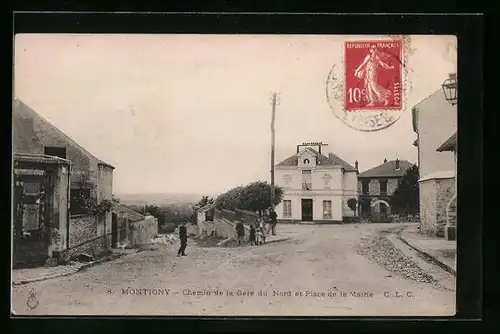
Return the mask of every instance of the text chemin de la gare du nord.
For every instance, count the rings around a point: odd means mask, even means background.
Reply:
[[[332,290],[324,291],[300,290],[296,291],[288,290],[277,290],[279,289],[251,291],[253,290],[229,289],[225,290],[221,289],[184,289],[177,291],[166,288],[133,288],[129,287],[121,291],[122,295],[141,296],[188,296],[217,297],[221,296],[240,297],[300,297],[323,298],[371,298],[375,296],[374,292],[364,291],[343,291],[336,288]],[[411,292],[403,291],[405,292],[397,291],[391,292],[385,291],[381,294],[386,298],[413,297]]]

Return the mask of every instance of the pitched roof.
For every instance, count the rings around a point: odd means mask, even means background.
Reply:
[[[355,171],[354,167],[333,153],[329,153],[328,157],[321,154],[315,150],[309,147],[308,147],[303,150],[302,151],[291,156],[282,161],[276,165],[277,167],[282,166],[298,166],[298,159],[304,150],[308,150],[314,154],[317,158],[317,166],[328,166],[339,165],[347,171]]]
[[[145,219],[145,216],[127,207],[117,203],[113,203],[113,206],[112,211],[116,213],[126,213],[127,217],[130,222],[135,222],[140,221]]]
[[[204,206],[199,208],[194,211],[198,212],[205,212],[212,209],[216,206],[215,200],[214,199],[213,203],[209,203]]]
[[[457,132],[456,132],[442,144],[438,147],[436,151],[440,152],[449,151],[454,151],[456,150],[457,142]]]
[[[32,108],[16,97],[13,104],[13,113],[23,113],[39,119],[43,122],[49,125],[56,131],[58,135],[87,155],[94,158],[99,162],[97,163],[114,169],[115,167],[99,159],[80,145],[58,128],[39,114]],[[16,125],[16,130],[21,132],[18,137],[23,138],[31,138],[34,134],[32,133],[33,129],[32,126],[25,126],[27,125],[24,121]]]
[[[387,177],[400,177],[404,175],[408,169],[414,165],[406,160],[399,160],[399,169],[396,169],[396,160],[392,160],[384,163],[380,165],[365,171],[359,174],[357,178],[364,178]]]

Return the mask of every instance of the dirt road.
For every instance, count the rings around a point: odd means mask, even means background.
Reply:
[[[455,313],[455,291],[447,290],[426,282],[418,282],[388,270],[359,252],[362,239],[373,238],[382,230],[387,228],[387,224],[350,224],[346,225],[278,225],[278,233],[289,236],[288,241],[255,247],[219,248],[199,248],[194,246],[194,241],[189,243],[187,257],[176,257],[176,245],[170,246],[158,245],[156,250],[142,252],[94,267],[74,275],[21,286],[13,286],[13,309],[18,314],[49,315],[232,315],[357,316],[384,315],[388,316],[405,315],[421,316],[428,315],[451,315]],[[38,304],[32,310],[26,305],[30,291],[34,292]]]

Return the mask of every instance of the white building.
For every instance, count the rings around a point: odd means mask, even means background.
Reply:
[[[300,151],[297,147],[297,153],[281,162],[275,166],[275,184],[285,189],[283,200],[276,208],[276,212],[280,221],[298,222],[302,221],[325,222],[341,222],[347,217],[352,217],[357,214],[347,206],[347,201],[351,198],[357,199],[358,195],[357,182],[357,170],[352,166],[331,152],[327,157],[309,146]]]

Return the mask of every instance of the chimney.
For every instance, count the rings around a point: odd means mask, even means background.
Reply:
[[[385,158],[383,162],[386,163],[387,163],[387,159]]]
[[[355,170],[358,171],[359,171],[359,167],[358,169],[359,165],[359,164],[357,160],[355,162]]]
[[[399,159],[396,159],[395,164],[396,170],[399,170],[400,168],[400,163]]]

